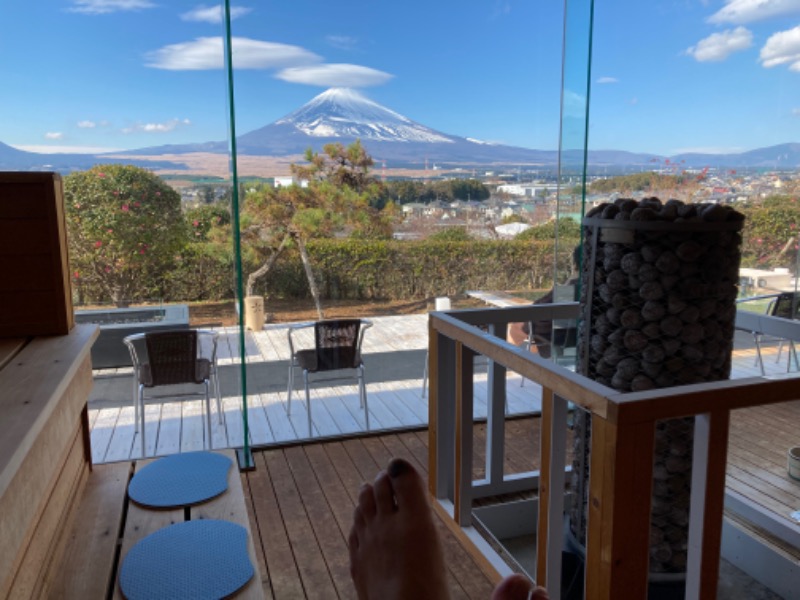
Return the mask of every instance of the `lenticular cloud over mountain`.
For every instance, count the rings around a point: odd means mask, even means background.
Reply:
[[[363,140],[402,142],[418,142],[455,143],[451,137],[417,123],[400,114],[382,106],[350,88],[331,88],[314,98],[298,110],[276,121],[274,125],[286,125],[295,128],[308,136],[330,138],[359,138]]]

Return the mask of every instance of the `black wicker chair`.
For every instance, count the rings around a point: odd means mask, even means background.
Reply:
[[[201,384],[205,386],[205,407],[207,427],[208,447],[212,447],[211,434],[210,386],[213,379],[216,396],[219,422],[222,423],[221,399],[216,366],[217,333],[213,331],[182,329],[135,334],[123,339],[130,352],[134,368],[134,406],[136,429],[140,433],[142,456],[145,457],[145,389],[178,384]]]
[[[358,382],[360,405],[365,411],[366,427],[369,431],[369,414],[364,376],[364,363],[362,358],[361,349],[365,330],[372,326],[372,322],[364,319],[332,319],[290,326],[287,334],[291,353],[287,394],[287,413],[291,415],[291,405],[295,368],[302,369],[305,391],[309,437],[312,437],[312,422],[309,383],[309,374],[355,369]],[[293,336],[298,330],[314,327],[314,348],[296,349]],[[328,381],[344,377],[317,379],[317,381]]]

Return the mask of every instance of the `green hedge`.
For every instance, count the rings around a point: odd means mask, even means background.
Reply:
[[[544,289],[552,285],[553,261],[553,243],[549,241],[393,241],[326,239],[309,242],[308,250],[322,299],[368,299],[409,300],[459,294],[471,289],[502,290]],[[133,300],[175,302],[230,299],[235,296],[235,281],[232,257],[198,244],[187,249],[181,258],[160,273],[142,273],[140,280],[141,297]],[[309,298],[310,293],[298,252],[288,251],[280,258],[271,272],[256,283],[255,294],[276,298]],[[110,299],[101,297],[102,290],[84,285],[75,289],[76,303],[105,303]],[[562,241],[558,268],[560,273],[568,273],[572,244]],[[259,265],[244,263],[244,278]]]
[[[331,299],[385,299],[400,300],[459,294],[472,289],[539,289],[551,286],[553,269],[553,243],[530,241],[473,241],[465,242],[330,240],[314,240],[308,244],[308,250],[322,298]],[[309,290],[299,257],[292,253],[279,260],[272,272],[256,284],[256,293],[276,297],[308,297]],[[559,252],[559,271],[569,269],[571,245],[568,252]]]

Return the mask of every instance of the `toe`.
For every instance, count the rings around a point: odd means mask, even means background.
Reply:
[[[351,566],[355,564],[355,559],[357,556],[359,546],[359,542],[358,531],[355,523],[350,530],[349,535],[347,540]]]
[[[385,470],[378,473],[378,474],[373,484],[376,509],[379,515],[386,515],[394,512],[395,508],[393,489],[388,475]]]
[[[367,483],[363,483],[359,491],[357,510],[360,510],[364,522],[368,522],[372,520],[376,514],[376,504],[375,491],[372,485]]]
[[[502,580],[493,591],[492,600],[547,600],[548,596],[546,590],[540,587],[536,587],[532,582],[525,577],[519,574],[514,574]]]
[[[390,462],[387,470],[399,511],[406,509],[413,511],[422,510],[427,506],[427,490],[424,482],[414,467],[404,459],[396,458]]]

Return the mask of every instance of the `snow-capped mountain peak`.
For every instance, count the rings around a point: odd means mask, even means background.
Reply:
[[[451,137],[424,126],[367,98],[357,91],[349,88],[331,88],[320,94],[299,109],[275,122],[275,125],[289,126],[309,136],[324,138],[359,138],[363,140],[404,142],[453,143]]]

